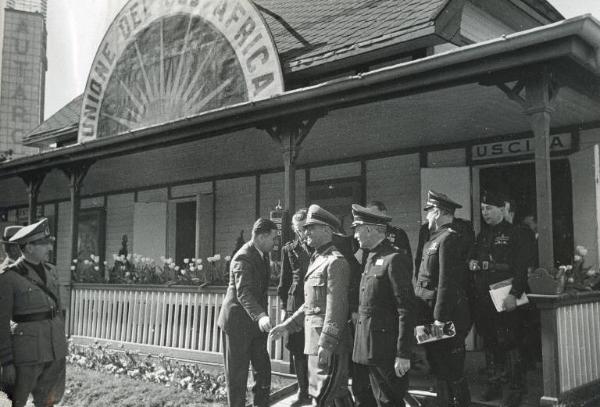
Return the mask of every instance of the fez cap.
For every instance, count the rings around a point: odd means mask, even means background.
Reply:
[[[454,210],[462,207],[463,206],[450,199],[446,194],[440,193],[429,189],[428,194],[428,198],[424,206],[424,210],[427,211],[434,207],[436,207],[448,210]]]
[[[367,208],[357,204],[353,204],[352,207],[353,222],[352,225],[354,227],[365,224],[378,225],[387,226],[392,218],[375,208]]]
[[[498,207],[503,207],[507,201],[507,197],[503,194],[497,191],[493,191],[484,191],[481,197],[481,203]]]
[[[304,227],[311,225],[317,224],[331,227],[335,231],[340,230],[341,225],[337,217],[318,205],[314,204],[309,207]]]
[[[19,230],[23,228],[23,226],[16,225],[14,226],[6,226],[3,231],[2,240],[0,240],[0,243],[5,243],[5,244],[9,243],[10,238],[16,234]]]
[[[12,236],[8,242],[18,244],[23,244],[40,241],[45,240],[43,241],[51,242],[56,239],[50,234],[48,223],[48,219],[44,218],[39,221],[30,225],[23,227]]]

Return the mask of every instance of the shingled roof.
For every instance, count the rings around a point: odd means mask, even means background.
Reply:
[[[319,66],[330,66],[337,62],[395,45],[404,43],[433,34],[442,35],[435,27],[436,20],[452,0],[254,0],[271,31],[279,53],[285,76],[307,70]],[[82,96],[81,94],[35,129],[24,140],[25,144],[33,145],[58,136],[64,132],[77,127],[79,119]],[[551,21],[556,21],[563,18],[553,7],[543,0],[517,0],[522,1]]]
[[[317,63],[323,63],[342,58],[356,49],[366,53],[371,47],[380,47],[408,33],[432,26],[438,13],[449,1],[445,0],[360,0],[328,1],[318,0],[256,0],[255,2],[261,11],[272,33],[280,54],[284,70],[293,71]]]

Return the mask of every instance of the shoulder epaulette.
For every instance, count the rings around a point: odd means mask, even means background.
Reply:
[[[449,233],[458,233],[457,231],[451,228],[449,228],[447,229]]]
[[[343,258],[344,256],[337,250],[333,250],[329,253],[332,255],[336,257],[338,257]]]

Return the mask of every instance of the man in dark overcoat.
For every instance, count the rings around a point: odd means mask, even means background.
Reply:
[[[358,313],[353,350],[353,361],[362,369],[368,371],[368,376],[376,403],[380,407],[388,407],[404,405],[404,398],[408,389],[408,378],[407,373],[410,368],[410,361],[413,343],[414,317],[414,295],[411,280],[412,260],[405,251],[401,251],[385,237],[391,218],[376,209],[366,208],[356,204],[351,206],[354,219],[355,235],[362,249],[368,251],[360,284]]]
[[[470,328],[469,306],[465,287],[466,257],[461,236],[453,227],[455,209],[462,207],[444,194],[430,190],[424,209],[427,213],[427,220],[436,227],[423,247],[422,257],[416,277],[415,286],[418,308],[418,325],[435,324],[441,331],[446,323],[453,322],[457,334],[453,337],[425,344],[426,356],[432,372],[436,379],[437,405],[441,407],[452,405],[463,407],[470,405],[470,392],[464,373],[465,351],[465,338]]]
[[[353,405],[348,386],[348,376],[350,344],[348,294],[350,274],[348,263],[332,242],[333,231],[339,230],[339,221],[334,215],[317,205],[310,205],[305,225],[307,242],[314,250],[309,267],[304,280],[304,303],[292,316],[272,330],[270,335],[274,340],[287,333],[292,333],[305,329],[305,352],[308,356],[309,392],[313,399],[313,405],[320,407],[349,407]]]
[[[292,218],[292,228],[295,234],[295,239],[285,244],[282,249],[282,262],[278,294],[285,312],[285,319],[291,317],[304,302],[304,280],[309,264],[311,255],[313,250],[306,244],[304,225],[306,221],[307,210],[303,208],[296,211]],[[298,382],[298,391],[296,399],[289,405],[293,407],[312,404],[308,393],[308,383],[307,358],[304,352],[304,330],[289,334],[286,346],[290,352],[290,357],[293,364]]]
[[[230,407],[246,407],[246,390],[249,365],[251,362],[255,384],[252,389],[254,406],[265,407],[269,406],[271,375],[270,357],[267,351],[267,335],[271,328],[268,312],[268,291],[270,268],[269,254],[274,247],[277,234],[277,226],[271,220],[260,218],[253,225],[251,240],[243,245],[233,257],[230,264],[229,284],[218,319],[218,325],[223,331],[223,350],[225,369],[228,387],[228,399]]]
[[[67,347],[57,271],[48,261],[54,237],[50,235],[47,218],[20,229],[8,240],[12,244],[17,244],[20,248],[22,255],[15,263],[0,271],[0,359],[1,367],[0,382],[12,387],[10,396],[15,407],[24,407],[30,394],[34,395],[33,400],[35,406],[52,406],[59,402],[63,395],[65,387],[65,359]]]

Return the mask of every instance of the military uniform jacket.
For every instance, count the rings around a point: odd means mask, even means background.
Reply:
[[[475,288],[479,297],[489,297],[489,285],[509,278],[513,278],[511,293],[518,298],[525,290],[527,282],[527,264],[531,255],[527,252],[531,245],[523,240],[523,235],[517,227],[504,220],[496,225],[488,225],[478,236],[472,252],[470,258],[479,261],[482,269],[474,272]],[[483,270],[484,266],[483,261],[488,263],[487,270]]]
[[[461,251],[462,247],[461,237],[451,224],[445,224],[432,233],[429,240],[423,247],[423,253],[415,284],[415,293],[419,301],[419,324],[431,323],[435,320],[443,322],[453,321],[458,332],[464,333],[468,328],[470,320],[468,304],[464,285],[466,265],[464,255]]]
[[[289,329],[293,332],[297,332],[304,328],[305,336],[305,346],[304,353],[310,355],[317,355],[320,346],[338,354],[350,351],[350,333],[348,327],[348,307],[349,265],[341,253],[330,243],[320,248],[314,253],[304,280],[304,303],[287,322]]]
[[[339,234],[333,234],[332,243],[343,256],[349,264],[350,275],[350,279],[348,291],[349,313],[356,312],[358,308],[358,294],[361,275],[362,271],[362,267],[356,256],[358,246],[356,240],[351,236],[347,236]]]
[[[360,296],[358,318],[356,326],[353,353],[353,361],[360,364],[373,365],[388,363],[396,357],[409,359],[414,341],[414,313],[415,299],[411,280],[412,274],[412,260],[405,253],[401,252],[386,239],[370,252],[366,260],[360,284]]]
[[[228,335],[245,335],[258,336],[264,334],[259,330],[258,321],[261,316],[267,315],[269,272],[267,265],[260,253],[251,242],[246,242],[236,253],[230,262],[230,277],[228,287],[218,319],[218,324]]]
[[[283,308],[289,312],[294,312],[304,303],[304,280],[310,261],[310,249],[303,243],[297,239],[292,242],[285,244],[282,249],[282,262],[280,280],[278,287],[278,295],[282,303]]]
[[[0,364],[5,365],[12,363],[19,365],[46,363],[66,356],[67,348],[65,333],[65,325],[60,302],[60,292],[57,274],[54,266],[48,263],[44,263],[44,267],[46,279],[46,289],[51,292],[56,299],[54,299],[41,288],[44,284],[37,273],[24,258],[20,258],[0,274]],[[52,312],[56,312],[55,318],[38,321],[13,323],[11,328],[11,321],[21,316],[39,313]]]

